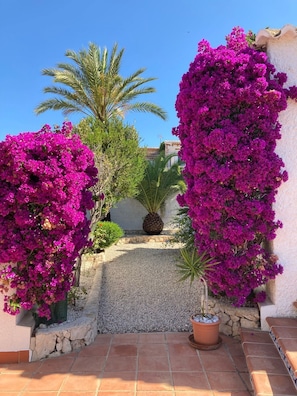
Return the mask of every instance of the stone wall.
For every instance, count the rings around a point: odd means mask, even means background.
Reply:
[[[256,329],[260,328],[260,314],[258,308],[242,307],[234,307],[233,305],[219,301],[214,298],[209,298],[208,304],[210,313],[215,314],[219,316],[221,321],[220,328],[220,332],[228,336],[231,336],[236,338],[240,338],[240,328],[243,327],[243,328]]]
[[[54,357],[77,350],[92,343],[97,335],[98,306],[101,286],[102,272],[101,268],[97,264],[93,257],[86,257],[82,263],[82,269],[91,266],[97,266],[96,272],[88,298],[85,306],[80,317],[72,321],[59,324],[55,324],[48,326],[39,326],[31,340],[30,348],[32,352],[32,356],[31,361],[36,361],[48,357]],[[102,261],[102,257],[97,258],[98,263]]]

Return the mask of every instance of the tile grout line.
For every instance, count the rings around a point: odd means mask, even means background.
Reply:
[[[209,378],[207,374],[207,371],[206,371],[202,360],[201,357],[200,353],[198,349],[196,349],[196,353],[198,357],[202,368],[202,372],[203,372],[206,379],[207,383],[209,387],[210,393],[211,391],[213,396],[215,395],[213,391],[210,383]]]
[[[166,347],[167,357],[169,369],[169,372],[172,385],[172,395],[174,396],[176,395],[174,382],[173,377],[172,369],[171,364],[169,349],[169,344],[167,336],[168,333],[165,333],[164,335],[164,339],[165,339],[164,343]]]

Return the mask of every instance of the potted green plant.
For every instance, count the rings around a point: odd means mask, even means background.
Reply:
[[[199,312],[193,314],[190,318],[193,330],[193,334],[190,335],[189,340],[192,346],[198,349],[214,349],[220,346],[221,342],[219,335],[219,329],[220,321],[219,316],[208,313],[208,289],[207,282],[205,278],[205,272],[214,270],[214,267],[217,263],[205,252],[200,253],[194,245],[189,247],[189,245],[180,249],[181,259],[177,264],[177,269],[181,276],[179,281],[184,281],[189,279],[191,283],[195,280],[201,281],[203,284],[203,288],[204,292],[201,297],[201,306]]]

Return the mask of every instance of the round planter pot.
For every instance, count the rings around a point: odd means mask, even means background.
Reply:
[[[190,319],[192,324],[193,330],[194,340],[197,344],[209,346],[218,344],[219,340],[219,331],[220,319],[216,322],[212,323],[208,323],[198,322],[194,320],[192,315]]]

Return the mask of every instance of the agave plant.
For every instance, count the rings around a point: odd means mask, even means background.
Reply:
[[[154,235],[160,234],[163,230],[164,224],[159,212],[165,209],[166,200],[175,193],[185,191],[185,184],[181,172],[181,163],[179,160],[172,165],[170,164],[171,160],[176,154],[165,155],[163,151],[153,160],[147,162],[143,180],[140,183],[138,187],[138,193],[135,197],[144,207],[148,212],[143,221],[143,229],[147,234]]]
[[[181,276],[179,280],[182,281],[189,279],[191,284],[195,280],[202,280],[204,287],[204,295],[201,300],[201,315],[208,316],[208,289],[207,282],[205,278],[205,272],[214,270],[214,266],[218,264],[218,262],[215,262],[206,252],[198,253],[196,246],[187,246],[181,249],[180,248],[181,260],[177,264],[177,269]]]

